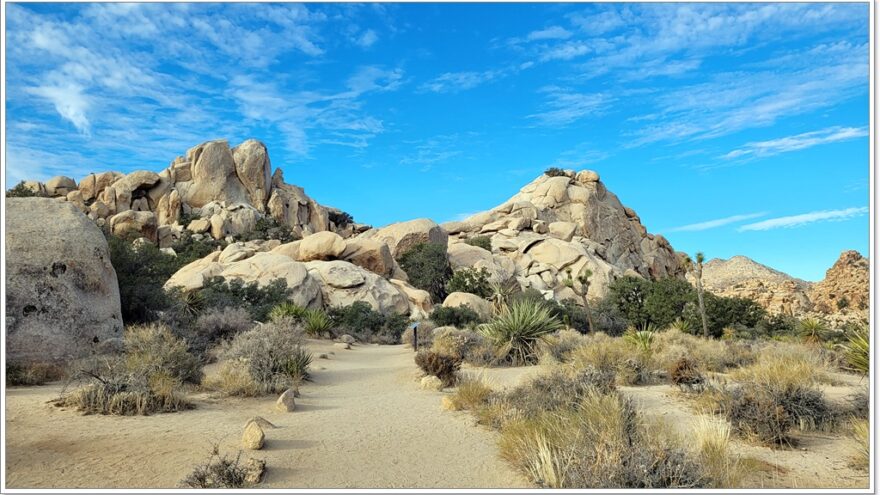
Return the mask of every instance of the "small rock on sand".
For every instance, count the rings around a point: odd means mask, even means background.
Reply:
[[[351,347],[349,343],[341,342],[337,342],[339,343],[334,343],[334,347],[335,347],[343,349],[350,349]]]
[[[346,333],[339,338],[340,342],[342,342],[348,344],[354,344],[356,341],[356,339]]]
[[[253,485],[258,484],[262,479],[265,469],[266,464],[265,460],[256,459],[252,458],[248,458],[245,464],[246,475],[245,479],[246,483]]]
[[[245,424],[245,428],[252,422],[256,423],[263,429],[277,428],[276,426],[264,418],[260,416],[254,416],[248,420]]]
[[[264,445],[265,435],[261,427],[257,422],[251,421],[246,425],[242,438],[242,444],[245,449],[254,450],[260,450]]]
[[[420,387],[425,390],[436,390],[438,391],[443,389],[443,385],[441,380],[437,376],[430,375],[422,378],[420,382]]]
[[[276,409],[282,412],[293,412],[295,409],[295,402],[294,398],[296,393],[293,388],[285,390],[279,397],[276,402]]]

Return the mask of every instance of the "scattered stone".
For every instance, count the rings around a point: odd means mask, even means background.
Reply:
[[[425,390],[434,390],[439,391],[443,389],[443,383],[438,377],[431,375],[422,378],[420,382],[420,387]]]
[[[334,347],[340,348],[343,349],[351,349],[351,345],[345,342],[336,342],[338,343],[334,343]]]
[[[293,412],[295,409],[295,402],[296,392],[294,388],[289,388],[282,393],[279,397],[276,402],[276,409],[281,412]]]
[[[245,482],[251,485],[259,484],[262,479],[266,469],[266,464],[265,460],[256,459],[252,458],[248,458],[246,461],[244,466],[246,471]]]
[[[263,448],[265,441],[265,434],[262,428],[257,422],[251,421],[246,426],[242,438],[242,444],[243,448],[251,450],[259,450]]]
[[[339,339],[340,341],[348,344],[352,344],[356,343],[356,339],[349,335],[347,334],[343,334]]]

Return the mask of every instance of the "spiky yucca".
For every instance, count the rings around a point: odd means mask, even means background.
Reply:
[[[681,331],[679,332],[690,334],[692,329],[691,325],[688,321],[681,318],[677,318],[677,319],[673,321],[670,325],[669,329],[674,330]]]
[[[636,347],[641,352],[645,354],[651,354],[656,330],[654,326],[649,324],[637,329],[634,327],[630,327],[624,335],[623,337],[626,342]]]
[[[867,325],[862,324],[847,332],[847,342],[840,344],[849,369],[864,374],[868,374],[870,363],[869,351],[870,353],[869,333]]]
[[[562,323],[551,314],[545,305],[538,301],[530,300],[518,300],[504,307],[491,322],[479,326],[479,330],[496,348],[499,361],[505,361],[515,364],[531,363],[535,361],[536,354],[535,349],[536,344],[549,334],[559,330],[563,327]]]
[[[827,330],[823,322],[814,318],[807,318],[800,321],[798,330],[802,338],[809,343],[818,343],[822,341]]]
[[[332,322],[328,315],[323,310],[315,309],[309,309],[304,312],[303,320],[304,324],[304,331],[311,336],[318,336],[329,331],[332,327]]]
[[[282,318],[291,318],[297,321],[301,320],[305,317],[308,310],[292,302],[284,302],[274,307],[269,314],[269,316],[272,321],[276,321]]]

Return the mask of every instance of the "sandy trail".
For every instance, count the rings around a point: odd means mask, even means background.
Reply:
[[[496,433],[475,427],[469,415],[443,412],[439,406],[442,393],[419,390],[413,377],[416,371],[411,350],[403,346],[359,345],[350,350],[333,349],[328,342],[311,341],[315,354],[335,350],[329,359],[314,360],[314,382],[303,385],[295,413],[274,412],[274,397],[259,399],[212,398],[204,394],[193,397],[198,407],[192,411],[143,417],[82,416],[72,410],[61,410],[44,402],[58,395],[60,386],[13,388],[7,389],[7,486],[18,488],[55,487],[85,488],[140,487],[173,488],[208,452],[212,443],[218,442],[224,452],[236,453],[245,420],[259,414],[278,426],[268,431],[265,449],[244,454],[266,460],[268,469],[260,488],[365,488],[380,487],[439,488],[528,487],[528,482],[497,458]]]

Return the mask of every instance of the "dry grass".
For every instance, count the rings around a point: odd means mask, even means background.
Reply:
[[[599,333],[583,337],[583,344],[570,352],[570,362],[577,369],[593,369],[614,374],[618,383],[622,385],[631,385],[649,383],[654,380],[655,361],[651,354],[636,351],[633,346],[621,338],[614,338],[602,333]]]
[[[738,459],[732,453],[730,447],[730,437],[731,429],[729,424],[706,415],[700,415],[694,425],[692,444],[695,445],[702,466],[708,478],[712,480],[712,488],[737,488],[740,484],[742,477],[742,473]]]
[[[869,422],[864,419],[854,419],[851,423],[850,437],[853,443],[853,449],[854,453],[852,459],[855,466],[865,469],[870,465],[870,429]]]
[[[654,348],[656,349],[653,356],[659,369],[668,369],[680,358],[686,356],[695,361],[701,369],[714,372],[722,372],[732,368],[743,366],[754,362],[756,357],[754,345],[739,341],[723,341],[703,338],[684,333],[674,328],[656,334]]]
[[[453,394],[447,399],[451,410],[475,410],[486,405],[492,394],[492,390],[481,378],[467,377],[463,377],[459,382]]]
[[[202,384],[204,388],[221,393],[225,395],[233,396],[254,397],[263,395],[263,389],[252,377],[250,373],[246,362],[237,360],[223,362],[219,370],[216,374],[208,376],[204,379]]]
[[[63,367],[58,365],[45,363],[12,363],[6,362],[6,382],[7,386],[26,386],[43,385],[46,383],[62,379],[66,377],[66,373]]]
[[[760,353],[757,361],[752,365],[737,369],[731,373],[731,377],[734,381],[753,384],[774,389],[782,389],[794,387],[811,387],[828,380],[827,375],[827,369],[816,354],[803,346],[795,345],[779,345],[766,348]]]

